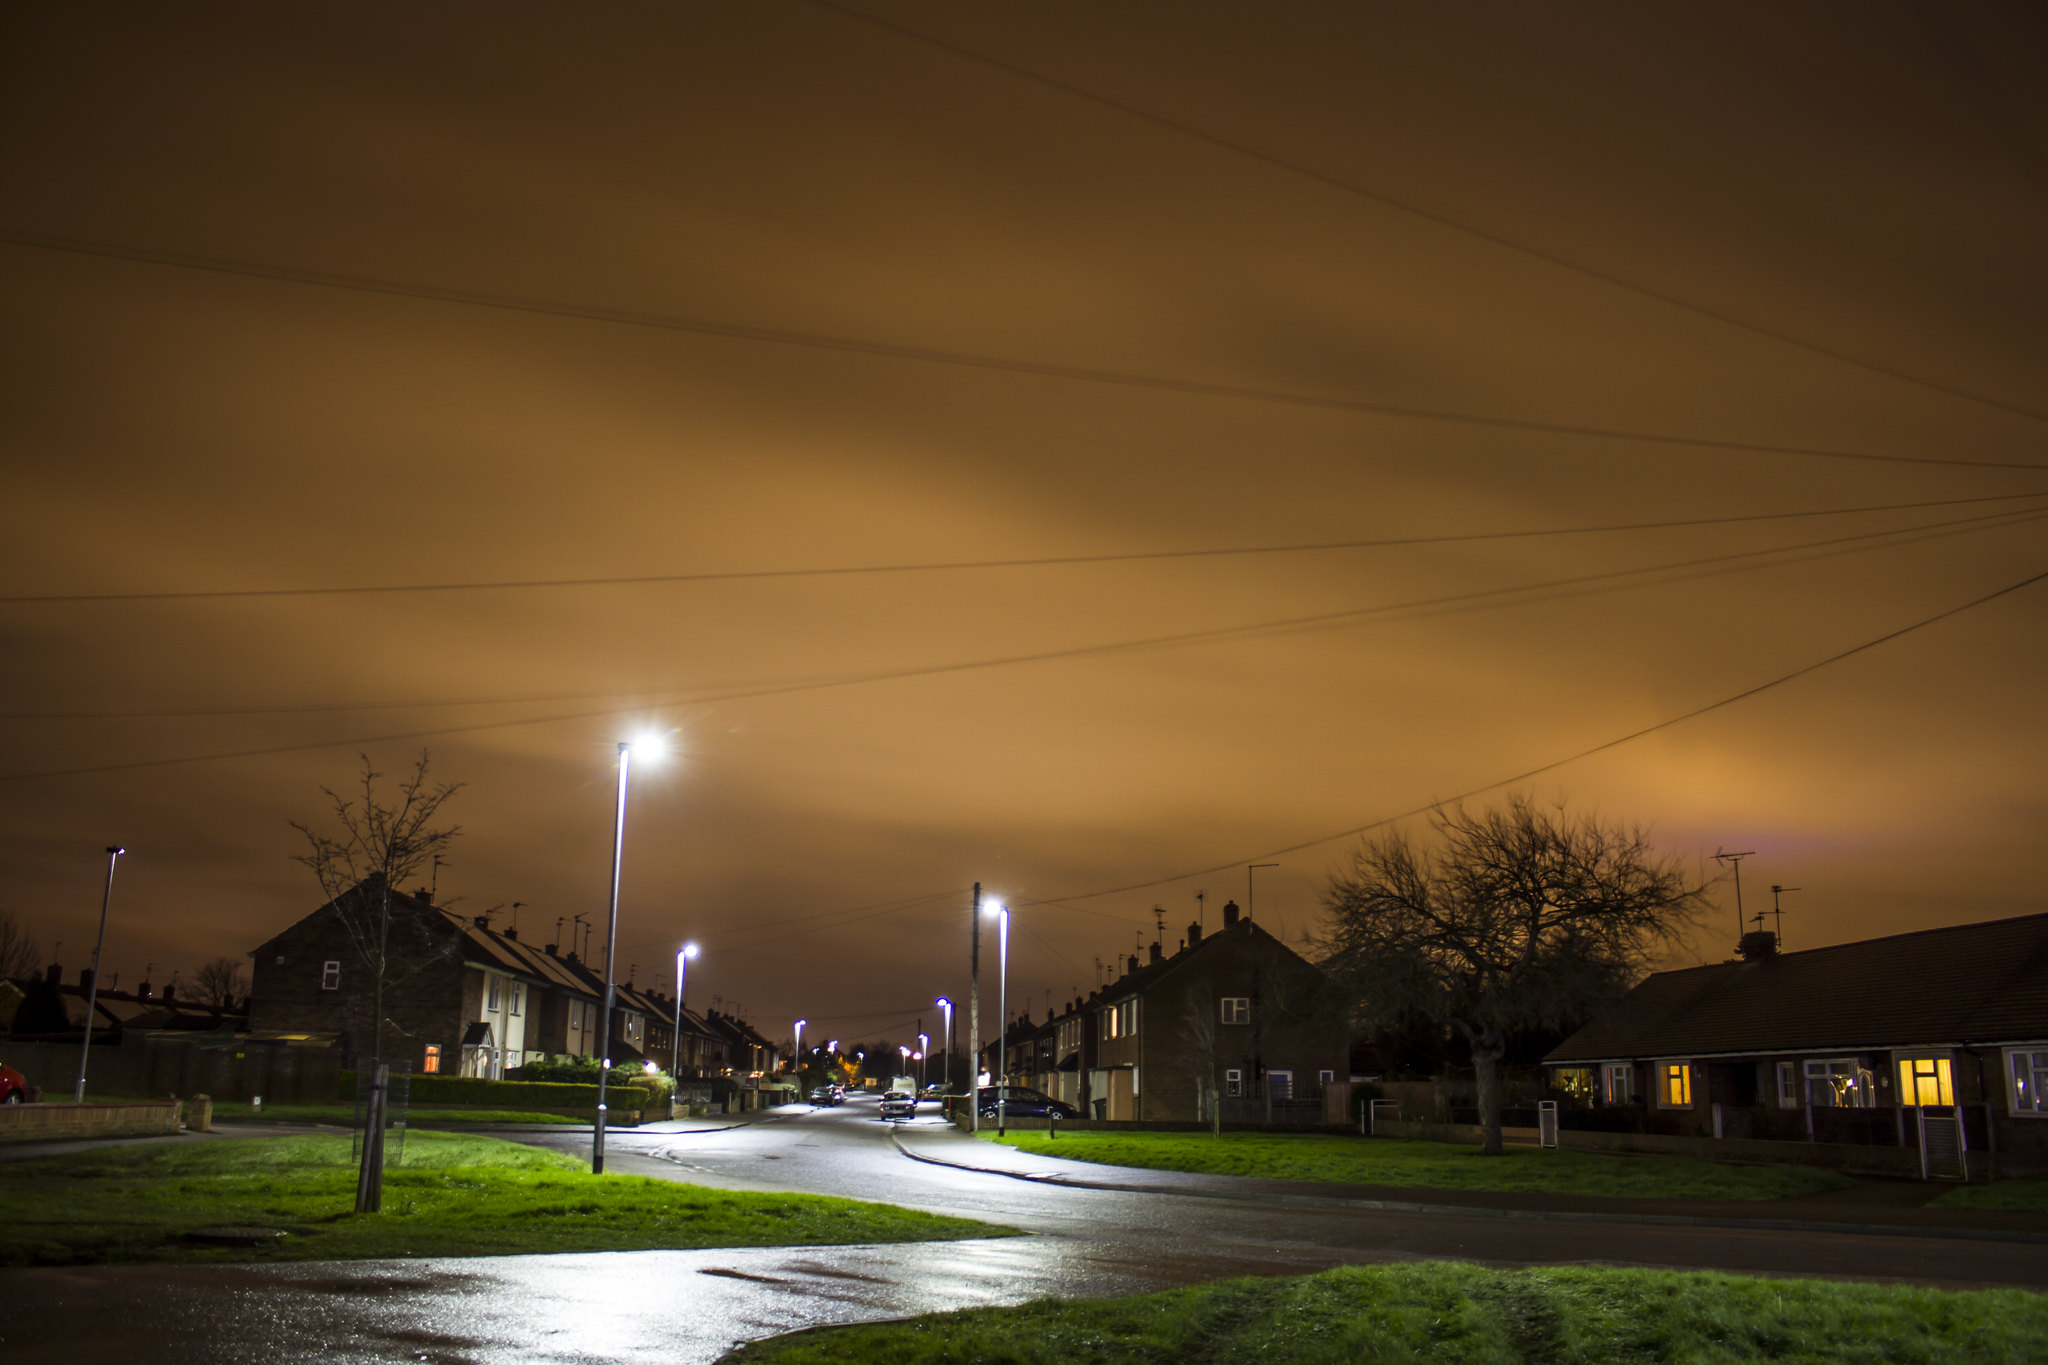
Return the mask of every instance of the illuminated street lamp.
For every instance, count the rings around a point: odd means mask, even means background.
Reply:
[[[84,1035],[75,1090],[75,1103],[84,1103],[87,1063],[92,1035],[104,937],[113,880],[117,859],[126,852],[122,846],[108,846],[105,850],[108,856],[108,864],[101,916],[92,962],[92,972],[84,1024]]]
[[[943,1010],[945,1015],[944,1034],[947,1045],[945,1051],[947,1066],[943,1079],[948,1093],[951,1089],[951,1069],[956,1064],[955,1047],[956,1041],[953,1030],[953,1005],[949,998],[941,996],[935,1000],[935,1005]]]
[[[1009,911],[1001,902],[994,902],[989,908],[998,920],[999,960],[999,1024],[996,1073],[991,1077],[996,1087],[998,1128],[999,1137],[1004,1136],[1006,1120],[1006,1043],[1008,1027],[1006,1001],[1007,965],[1007,947],[1009,924]],[[977,1114],[980,1106],[977,1092],[974,1107]]]
[[[677,983],[676,988],[675,1023],[672,1044],[671,1077],[679,1077],[680,1039],[685,983],[685,965],[687,960],[698,956],[700,950],[696,943],[688,942],[677,951],[676,966]]]
[[[599,1092],[593,1138],[592,1170],[594,1174],[603,1174],[607,1111],[607,1080],[610,1067],[609,1048],[609,1029],[616,998],[616,984],[614,978],[619,896],[630,762],[631,755],[637,754],[648,761],[657,761],[665,752],[665,744],[659,736],[650,734],[617,745],[618,780],[616,801],[615,838],[609,901],[609,921],[605,968],[605,994],[600,1036],[600,1063]]]
[[[807,1019],[800,1018],[794,1021],[795,1035],[795,1040],[793,1048],[793,1063],[796,1073],[796,1081],[800,1087],[802,1083],[801,1036],[803,1029],[807,1023]]]
[[[929,1049],[929,1036],[921,1031],[918,1035],[920,1041],[920,1045],[917,1057],[920,1063],[918,1077],[920,1092],[925,1088],[927,1074],[924,1062]]]

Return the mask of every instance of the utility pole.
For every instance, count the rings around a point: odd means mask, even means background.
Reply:
[[[1738,944],[1744,931],[1744,918],[1740,882],[1740,861],[1755,854],[1754,850],[1738,852],[1717,851],[1716,860],[1729,864],[1733,867],[1737,906]]]
[[[83,1104],[87,1078],[87,1065],[93,1030],[97,991],[106,924],[117,859],[126,852],[122,846],[108,846],[105,851],[108,857],[107,873],[98,933],[92,961],[92,972],[84,1021],[83,1038],[75,1090],[75,1102]]]
[[[1195,894],[1195,899],[1197,903],[1198,917],[1198,926],[1206,933],[1205,904],[1206,890],[1198,890]]]
[[[968,1011],[970,1055],[969,1060],[969,1132],[979,1133],[979,1063],[980,1057],[979,962],[981,884],[977,881],[973,886],[971,913],[970,985]]]
[[[1789,892],[1799,892],[1801,888],[1784,886],[1773,884],[1770,889],[1773,895],[1773,914],[1775,918],[1774,930],[1779,951],[1783,952],[1782,931],[1782,911],[1779,901],[1781,894]]]

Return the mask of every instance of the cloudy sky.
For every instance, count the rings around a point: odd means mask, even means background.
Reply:
[[[616,739],[649,727],[674,734],[676,761],[634,773],[619,961],[659,980],[684,936],[705,944],[690,996],[850,1036],[895,1031],[935,994],[964,992],[970,884],[1018,905],[1011,998],[1067,997],[1166,916],[1168,945],[1258,874],[1257,918],[1294,940],[1314,927],[1317,890],[1359,827],[1504,783],[1647,826],[1692,867],[1741,849],[1749,909],[1785,884],[1788,948],[2042,909],[2048,595],[2043,573],[2048,494],[2048,20],[2021,3],[1703,8],[766,3],[741,6],[11,6],[0,20],[0,298],[6,311],[0,527],[0,901],[75,970],[88,955],[108,841],[125,842],[106,961],[124,984],[251,948],[319,901],[293,831],[367,755],[389,773],[426,746],[465,832],[438,889],[479,912],[518,902],[523,937],[604,906]],[[1728,955],[1733,901],[1699,935],[1698,957]]]

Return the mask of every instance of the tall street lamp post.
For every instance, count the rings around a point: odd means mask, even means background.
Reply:
[[[940,997],[935,1000],[935,1005],[941,1008],[945,1014],[944,1035],[947,1045],[945,1050],[946,1066],[943,1076],[945,1086],[950,1092],[952,1084],[952,1068],[956,1063],[956,1040],[953,1028],[953,1005],[948,997]]]
[[[630,763],[631,754],[637,753],[651,761],[659,757],[663,749],[659,737],[645,736],[630,742],[620,742],[617,746],[618,779],[615,812],[615,837],[609,900],[609,921],[605,967],[605,991],[600,1037],[600,1065],[599,1092],[593,1138],[592,1169],[594,1174],[603,1174],[607,1111],[607,1084],[610,1067],[609,1048],[609,1030],[616,999],[616,987],[614,977],[620,883]]]
[[[93,956],[87,1007],[84,1022],[84,1034],[75,1091],[75,1102],[83,1104],[86,1084],[87,1065],[95,1015],[97,986],[100,977],[101,959],[112,886],[117,859],[126,852],[122,846],[108,846],[105,850],[108,856],[107,873],[98,933]]]
[[[677,980],[674,1031],[672,1041],[672,1051],[671,1078],[679,1077],[680,1045],[680,1033],[683,1009],[683,999],[685,987],[685,965],[687,960],[696,957],[700,951],[697,944],[691,942],[683,945],[677,952],[676,967]]]
[[[970,1057],[968,1090],[973,1099],[968,1108],[970,1132],[978,1132],[979,1120],[980,1015],[978,974],[981,919],[981,885],[977,881],[973,886],[971,925],[970,987],[968,1007]]]
[[[920,1048],[918,1054],[919,1065],[918,1077],[920,1092],[925,1088],[927,1077],[926,1059],[929,1051],[930,1036],[922,1032],[917,1035],[920,1040]]]
[[[807,1023],[807,1019],[800,1018],[794,1021],[795,1035],[793,1065],[795,1069],[795,1080],[800,1089],[802,1083],[802,1060],[801,1037],[803,1029]]]
[[[997,1045],[997,1074],[992,1078],[997,1087],[998,1136],[1004,1136],[1006,1130],[1007,1060],[1006,1049],[1008,1026],[1006,1000],[1007,966],[1007,946],[1009,923],[1009,910],[999,902],[990,906],[998,921],[999,959],[999,1027]],[[975,1109],[979,1109],[978,1094]]]

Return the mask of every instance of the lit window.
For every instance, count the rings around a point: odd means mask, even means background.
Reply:
[[[1225,1071],[1225,1094],[1230,1097],[1240,1097],[1242,1093],[1242,1071],[1238,1069],[1230,1069]]]
[[[1245,997],[1226,997],[1221,1000],[1221,1023],[1228,1025],[1241,1025],[1248,1024],[1250,1020],[1250,999]]]
[[[1875,1105],[1874,1077],[1868,1069],[1859,1067],[1854,1058],[1811,1059],[1804,1064],[1808,1103],[1816,1107],[1846,1107],[1869,1108]]]
[[[1594,1069],[1581,1067],[1555,1068],[1551,1073],[1551,1089],[1578,1104],[1590,1104],[1596,1102],[1597,1094]]]
[[[1689,1107],[1691,1103],[1691,1070],[1689,1065],[1681,1063],[1668,1063],[1660,1065],[1659,1103],[1666,1107]]]
[[[2008,1051],[2009,1111],[2016,1115],[2048,1115],[2048,1051],[2028,1049]]]
[[[1950,1107],[1953,1103],[1951,1068],[1949,1058],[1900,1058],[1898,1062],[1899,1103],[1903,1105],[1934,1107]]]
[[[426,1045],[422,1070],[426,1074],[437,1074],[440,1070],[440,1056],[441,1048],[437,1045]]]
[[[321,982],[321,990],[335,990],[339,988],[341,965],[339,961],[331,960],[323,963]]]
[[[1604,1101],[1609,1104],[1624,1105],[1631,1103],[1633,1096],[1633,1069],[1630,1063],[1610,1063],[1602,1067],[1602,1091]]]

